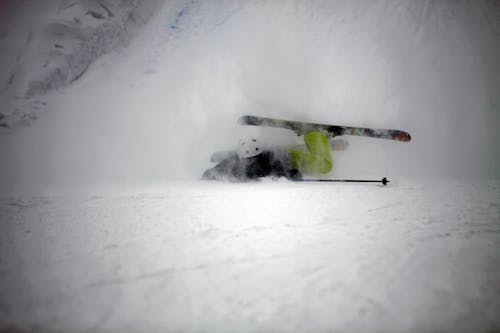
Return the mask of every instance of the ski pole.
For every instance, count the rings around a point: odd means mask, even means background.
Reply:
[[[381,183],[384,185],[388,185],[386,184],[390,182],[385,176],[382,180],[369,180],[349,179],[305,179],[295,180],[298,181],[317,182],[348,182],[367,183]]]

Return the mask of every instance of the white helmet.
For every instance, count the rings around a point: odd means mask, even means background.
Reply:
[[[256,156],[262,153],[262,148],[258,141],[255,138],[251,137],[252,138],[244,139],[240,139],[238,144],[237,151],[239,158],[248,158]]]

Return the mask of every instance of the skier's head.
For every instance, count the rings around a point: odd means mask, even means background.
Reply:
[[[244,158],[248,158],[256,156],[262,153],[262,148],[257,139],[253,137],[252,137],[244,139],[240,139],[238,143],[237,151],[239,158],[243,159]]]

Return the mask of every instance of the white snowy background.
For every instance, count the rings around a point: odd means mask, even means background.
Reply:
[[[324,1],[0,0],[0,332],[222,331],[265,332],[494,332],[500,329],[500,3],[496,0],[464,1]],[[285,130],[237,127],[235,119],[244,114],[368,127],[405,129],[413,135],[410,144],[347,136],[348,149],[334,152],[334,169],[330,178],[390,178],[391,185],[317,184],[267,180],[249,185],[199,181],[213,151],[231,149],[241,135],[256,134],[269,144],[300,144],[301,138]]]

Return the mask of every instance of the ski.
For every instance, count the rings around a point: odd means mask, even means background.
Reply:
[[[311,131],[318,130],[322,132],[330,139],[332,139],[337,136],[346,135],[351,135],[371,137],[376,138],[389,139],[403,142],[407,142],[411,140],[411,137],[409,133],[405,131],[392,129],[379,129],[358,127],[354,127],[333,125],[314,123],[294,121],[262,117],[246,115],[238,118],[238,124],[243,125],[264,126],[289,129],[293,131],[298,135],[303,135]]]
[[[349,179],[302,179],[296,180],[294,181],[311,182],[339,182],[360,183],[381,183],[385,186],[386,185],[390,182],[385,176],[382,180],[369,180]]]

